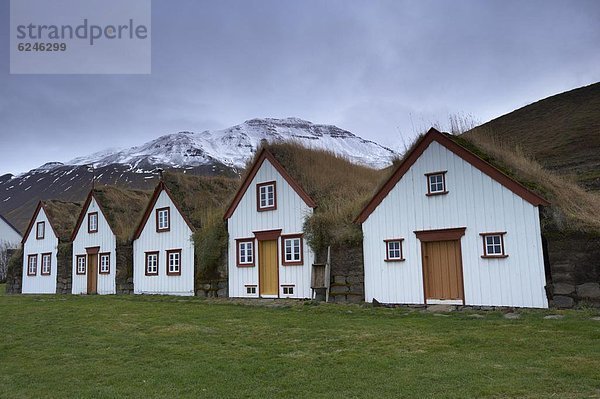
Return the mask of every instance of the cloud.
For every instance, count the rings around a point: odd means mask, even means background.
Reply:
[[[448,114],[465,113],[485,121],[546,96],[600,80],[600,27],[600,2],[531,1],[527,2],[435,1],[215,1],[207,2],[154,0],[152,14],[152,74],[148,76],[82,76],[8,75],[8,57],[2,57],[0,83],[0,173],[24,171],[48,161],[69,159],[107,147],[135,145],[173,131],[224,128],[251,118],[296,116],[316,122],[336,124],[366,138],[399,148],[417,133],[435,122],[447,123]],[[0,31],[0,51],[8,55],[8,27]],[[8,1],[0,5],[0,17],[8,18]]]

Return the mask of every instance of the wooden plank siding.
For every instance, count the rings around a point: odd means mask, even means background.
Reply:
[[[386,303],[420,304],[424,302],[421,243],[414,231],[466,227],[465,234],[460,240],[462,255],[465,304],[470,305],[482,305],[536,307],[547,308],[544,267],[539,216],[539,209],[499,183],[434,140],[371,214],[362,225],[364,237],[365,291],[367,301],[377,300]],[[509,257],[498,259],[482,259],[483,249],[481,233],[507,231],[504,237],[505,249]],[[447,194],[427,197],[427,182],[425,174],[436,171],[447,171],[445,175]],[[403,238],[403,262],[385,262],[385,238]]]
[[[23,267],[22,294],[52,294],[56,293],[57,281],[57,256],[59,240],[50,224],[50,222],[43,207],[41,206],[31,229],[24,241],[23,249],[24,253],[23,260]],[[50,275],[41,275],[42,265],[42,260],[41,253],[51,253],[51,271]],[[29,255],[37,255],[37,272],[35,276],[29,276],[27,272]],[[43,239],[36,239],[36,226],[38,222],[45,222],[45,233]]]
[[[143,294],[185,295],[189,296],[194,295],[194,247],[192,237],[192,231],[166,191],[162,190],[138,238],[133,242],[134,286],[134,294]],[[181,275],[167,275],[167,251],[181,249]],[[156,209],[170,207],[170,225],[169,231],[157,232],[156,223]],[[159,252],[158,265],[158,276],[147,276],[145,272],[145,252]]]
[[[228,253],[229,297],[259,297],[259,272],[258,261],[260,257],[258,239],[254,238],[255,260],[255,267],[237,267],[237,254],[236,239],[256,237],[254,232],[281,229],[281,235],[299,234],[303,233],[303,225],[305,218],[312,214],[312,210],[269,161],[267,158],[260,167],[228,221],[229,242]],[[279,296],[284,298],[282,286],[287,285],[294,285],[294,294],[284,296],[295,298],[310,298],[311,294],[310,280],[311,274],[311,266],[314,260],[314,256],[305,238],[303,241],[303,261],[301,265],[287,266],[282,265],[281,253],[282,253],[280,237],[277,242],[279,282]],[[275,181],[277,194],[277,210],[257,212],[256,184],[270,181]],[[248,294],[246,288],[249,284],[257,287],[256,294]]]
[[[87,248],[99,247],[98,253],[110,253],[110,270],[109,274],[97,274],[97,293],[100,294],[116,294],[116,238],[109,224],[94,197],[92,197],[91,201],[84,215],[83,221],[79,227],[73,242],[72,275],[72,294],[84,294],[88,292],[87,286],[88,276],[91,270],[89,262],[88,262],[85,276],[76,274],[77,263],[76,265],[77,256],[83,255],[87,256]],[[88,233],[88,214],[97,212],[98,218],[98,228],[96,233]],[[98,273],[99,266],[95,269]]]

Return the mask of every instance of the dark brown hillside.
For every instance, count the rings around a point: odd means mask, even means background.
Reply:
[[[490,136],[508,146],[517,146],[545,167],[563,174],[576,174],[576,180],[589,189],[600,190],[600,82],[592,85],[576,89],[541,100],[493,120],[475,128],[464,134],[468,136]]]

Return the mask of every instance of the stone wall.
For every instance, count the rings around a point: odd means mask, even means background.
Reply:
[[[134,290],[133,283],[133,247],[132,243],[117,243],[116,252],[116,286],[116,294],[133,294]]]
[[[6,284],[6,294],[20,294],[22,289],[23,255],[23,251],[21,250],[9,249],[8,251],[9,261],[7,269]]]
[[[569,308],[579,305],[588,305],[600,307],[600,237],[583,234],[573,234],[563,235],[556,233],[547,236],[551,279],[548,286],[548,294],[551,306],[562,308]]]
[[[56,294],[72,294],[72,247],[71,243],[62,243],[58,245],[57,262],[57,279]]]
[[[356,247],[331,247],[331,273],[330,302],[348,302],[357,303],[364,302],[364,277],[363,254],[362,246]],[[316,263],[322,263],[326,262],[327,250],[319,252]],[[317,299],[323,299],[320,294]]]
[[[227,277],[224,278],[211,280],[199,281],[196,284],[196,296],[213,298],[217,297],[222,298],[228,297],[228,282]]]

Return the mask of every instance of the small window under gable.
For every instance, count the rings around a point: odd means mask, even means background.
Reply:
[[[504,241],[504,236],[507,232],[493,232],[491,233],[480,233],[483,241],[483,253],[482,258],[504,258],[508,256],[505,252]]]
[[[396,238],[394,239],[390,239],[384,240],[386,249],[386,254],[385,261],[387,262],[404,261],[403,253],[403,249],[402,247],[404,239],[402,238]]]
[[[448,192],[446,186],[446,178],[445,178],[447,171],[441,171],[439,172],[427,173],[425,175],[427,179],[427,196],[447,194]]]
[[[170,230],[170,210],[169,206],[164,208],[160,208],[156,210],[156,231],[159,232],[165,232]]]
[[[93,212],[88,214],[88,233],[94,233],[98,232],[98,212]]]
[[[45,253],[41,255],[41,275],[50,275],[51,273],[51,253]]]
[[[257,184],[257,211],[265,211],[274,210],[277,208],[276,187],[276,181],[268,182]]]
[[[43,221],[36,223],[36,239],[44,239],[45,235],[45,222]]]

